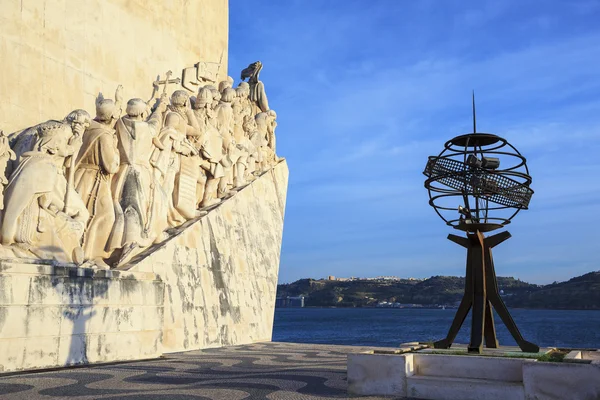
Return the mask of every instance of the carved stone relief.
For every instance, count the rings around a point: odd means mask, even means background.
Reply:
[[[166,230],[205,214],[206,210],[232,195],[280,160],[275,154],[276,113],[269,109],[263,83],[257,78],[263,65],[257,61],[241,72],[242,80],[234,90],[231,76],[217,84],[216,79],[220,67],[219,63],[199,63],[182,71],[182,78],[172,78],[171,71],[155,80],[150,101],[134,98],[127,102],[123,114],[122,86],[118,86],[113,101],[99,94],[96,101],[96,114],[93,120],[87,111],[79,109],[72,111],[62,121],[50,120],[8,135],[0,130],[0,198],[0,257],[22,257],[50,259],[98,268],[120,267],[146,248],[167,238]]]

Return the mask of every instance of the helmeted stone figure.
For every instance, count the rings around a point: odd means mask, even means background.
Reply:
[[[147,105],[143,100],[135,98],[128,101],[126,109],[126,116],[119,119],[116,125],[116,131],[120,161],[120,167],[114,178],[113,185],[113,197],[119,203],[121,212],[116,214],[116,219],[109,243],[109,250],[123,248],[120,264],[128,261],[139,248],[145,247],[162,238],[162,232],[167,227],[166,218],[166,197],[160,183],[154,177],[150,160],[153,149],[153,140],[157,137],[161,123],[161,116],[166,108],[166,96],[162,96],[156,110],[146,119]]]
[[[0,230],[3,245],[15,245],[42,258],[81,263],[83,259],[83,252],[80,246],[82,236],[89,214],[79,195],[75,192],[70,198],[70,203],[66,204],[69,187],[64,170],[65,159],[70,156],[80,147],[79,138],[75,138],[69,125],[60,121],[49,121],[40,125],[32,151],[23,152],[19,165],[12,174],[5,191],[5,208]]]
[[[75,166],[75,188],[81,197],[90,215],[83,240],[84,257],[88,260],[92,260],[98,267],[109,268],[103,259],[110,256],[108,243],[116,217],[115,209],[120,209],[119,203],[113,200],[111,188],[112,179],[119,169],[120,159],[115,131],[112,127],[120,115],[119,89],[117,89],[117,103],[110,99],[98,98],[96,104],[96,116],[83,136],[83,142],[76,159]]]

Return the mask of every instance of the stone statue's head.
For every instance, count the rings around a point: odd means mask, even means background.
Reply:
[[[269,120],[269,116],[266,112],[257,113],[255,117],[257,128],[260,132],[266,132],[267,130]]]
[[[231,103],[234,99],[236,96],[236,92],[235,90],[231,88],[228,88],[224,90],[221,95],[221,101],[227,103]]]
[[[257,61],[251,64],[241,72],[241,80],[246,80],[244,79],[249,78],[249,81],[258,81],[258,77],[260,72],[262,68],[262,63],[259,61]]]
[[[69,156],[68,147],[69,141],[73,135],[72,126],[67,122],[51,120],[41,124],[38,128],[38,138],[34,146],[34,150],[48,154],[63,157]]]
[[[274,133],[274,131],[277,125],[276,118],[277,120],[277,115],[275,111],[273,110],[269,110],[266,112],[267,116],[267,123],[268,129],[270,133]]]
[[[186,107],[188,103],[189,99],[189,95],[187,91],[183,90],[176,90],[171,96],[170,101],[172,106],[179,107]]]
[[[233,84],[233,78],[229,76],[225,79],[227,80],[222,81],[219,83],[219,87],[218,89],[221,94],[225,89],[230,88],[232,88]]]
[[[118,118],[118,115],[115,115],[117,111],[115,102],[111,99],[100,99],[96,104],[96,116],[93,120],[104,123],[110,123],[114,119]]]
[[[236,89],[235,88],[238,97],[242,98],[244,97],[248,97],[250,93],[250,88],[248,83],[243,81],[244,82],[240,82]]]
[[[193,106],[194,109],[200,109],[205,108],[213,102],[213,95],[210,89],[205,87],[204,87],[199,90],[199,91]]]
[[[64,121],[70,124],[73,133],[77,136],[82,136],[84,132],[89,126],[91,121],[91,117],[89,113],[82,109],[76,109],[71,112],[65,117]]]
[[[210,90],[213,96],[213,101],[219,101],[221,98],[221,94],[214,85],[205,85],[204,88],[206,88]]]
[[[147,110],[147,105],[142,99],[136,98],[128,100],[126,108],[126,113],[129,117],[133,118],[137,118],[139,117],[144,118]]]

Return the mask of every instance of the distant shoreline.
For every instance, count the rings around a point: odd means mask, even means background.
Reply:
[[[453,276],[434,276],[427,279],[401,278],[396,277],[337,279],[333,276],[328,279],[302,279],[292,283],[278,285],[276,307],[320,307],[353,308],[456,308],[460,303],[464,294],[465,278]],[[500,295],[508,307],[516,309],[579,310],[600,310],[600,271],[594,271],[564,282],[557,282],[547,285],[531,284],[512,277],[497,277],[497,283]]]

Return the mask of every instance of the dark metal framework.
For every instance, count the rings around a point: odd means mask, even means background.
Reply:
[[[523,352],[539,352],[538,346],[523,339],[499,293],[491,249],[512,236],[505,231],[486,238],[483,233],[505,227],[519,211],[528,209],[533,192],[529,186],[532,181],[524,157],[506,140],[496,135],[485,133],[476,133],[475,110],[473,103],[474,133],[459,136],[447,141],[440,155],[429,157],[424,173],[427,177],[425,185],[429,193],[429,203],[446,224],[466,233],[466,238],[450,234],[447,238],[467,249],[465,293],[446,338],[434,343],[435,348],[450,348],[469,311],[473,308],[469,352],[482,353],[484,340],[487,348],[498,348],[492,310],[494,308]],[[461,217],[454,219],[442,215],[450,211],[458,212]],[[499,170],[501,162],[507,162],[509,166]],[[455,207],[440,203],[455,201]]]
[[[474,213],[470,223],[505,225],[521,210],[527,209],[533,193],[529,186],[532,181],[524,158],[515,147],[499,136],[486,133],[474,133],[456,137],[446,143],[442,152],[437,156],[430,156],[423,173],[428,177],[424,185],[429,191],[429,203],[447,224],[457,229],[464,230],[460,219],[448,219],[440,211],[456,211],[456,207],[440,206],[439,201],[444,198],[457,197],[464,203],[464,207]],[[513,161],[513,165],[501,170],[492,170],[476,166],[470,166],[467,161],[469,156],[480,158],[498,156]],[[501,218],[492,216],[495,211],[514,209],[511,215]],[[490,227],[481,226],[486,232]]]

